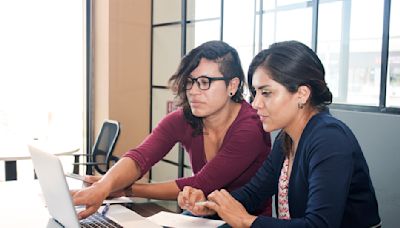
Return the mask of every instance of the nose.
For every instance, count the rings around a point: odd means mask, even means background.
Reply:
[[[260,98],[260,96],[257,92],[252,103],[252,107],[257,110],[261,108],[262,106],[262,102]]]
[[[196,94],[200,93],[201,90],[198,82],[196,81],[195,81],[192,86],[188,91],[187,89],[188,94]]]

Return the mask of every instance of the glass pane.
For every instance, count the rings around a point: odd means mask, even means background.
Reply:
[[[381,61],[382,36],[383,24],[383,0],[370,1],[367,5],[364,0],[354,0],[348,4],[344,3],[344,11],[347,7],[351,7],[351,11],[350,26],[349,30],[350,34],[348,68],[347,83],[348,81],[347,89],[348,93],[344,100],[338,100],[338,102],[342,102],[350,104],[372,105],[376,106],[379,105],[379,97],[381,73],[380,69]],[[368,21],[368,26],[366,26],[366,21]],[[374,21],[370,19],[374,17]]]
[[[263,9],[269,11],[267,10],[272,10],[276,8],[277,7],[284,7],[286,8],[297,7],[300,5],[301,5],[305,6],[310,0],[306,1],[308,0],[263,0]]]
[[[400,11],[399,13],[400,5],[400,0],[392,0],[391,3],[390,33],[389,48],[389,53],[388,76],[388,82],[386,102],[388,107],[395,107],[400,108],[400,28]]]
[[[248,67],[254,55],[254,1],[242,0],[237,0],[235,1],[224,1],[224,35],[223,37],[224,41],[231,45],[232,47],[236,48],[240,56],[243,69],[246,76]],[[236,16],[240,13],[240,17]]]
[[[180,61],[181,57],[181,24],[177,25],[162,26],[153,28],[153,52],[152,73],[153,85],[160,86],[168,86],[168,80],[176,70]]]
[[[215,0],[188,0],[187,3],[187,19],[190,20],[195,20],[211,18],[220,18],[221,14],[221,1]]]
[[[335,1],[337,2],[324,3],[326,4],[320,4],[319,11],[318,42],[317,51],[320,58],[325,68],[326,76],[326,80],[331,91],[334,97],[337,98],[339,95],[339,70],[340,66],[341,34],[341,30],[342,26],[338,21],[342,16],[342,2]],[[334,15],[338,20],[331,20]]]
[[[354,1],[334,2],[324,3],[320,5],[319,14],[318,53],[326,69],[326,78],[329,86],[334,96],[334,103],[340,103],[362,105],[370,105],[375,106],[379,105],[380,76],[380,65],[382,40],[383,8],[383,0],[375,1],[371,1],[367,4],[361,0],[352,0]],[[366,21],[368,21],[368,26],[364,26]],[[336,17],[336,21],[331,19]]]
[[[15,136],[17,140],[60,138],[82,142],[83,128],[83,106],[84,96],[83,92],[84,52],[83,5],[81,1],[69,1],[55,2],[50,0],[32,1],[27,0],[23,1],[1,1],[0,8],[0,26],[4,35],[0,36],[0,126],[0,130],[8,132],[6,136],[10,137]],[[3,136],[1,142],[7,141]]]
[[[290,5],[293,4],[302,3],[311,2],[311,0],[276,0],[278,6]]]
[[[281,41],[290,40],[297,40],[309,46],[311,45],[311,38],[312,30],[311,32],[312,22],[312,12],[311,7],[303,8],[287,10],[275,11],[268,12],[264,14],[263,25],[263,49],[267,48],[270,44]]]
[[[84,101],[85,97],[84,88],[85,83],[84,38],[84,20],[85,16],[84,1],[21,0],[17,1],[0,1],[0,26],[2,34],[0,38],[0,156],[9,156],[10,153],[19,156],[21,150],[26,150],[26,144],[35,139],[63,145],[67,143],[75,147],[82,147],[84,138]],[[33,169],[31,160],[17,161],[17,180],[33,180]],[[66,156],[61,158],[68,172],[72,171],[72,156]],[[1,177],[5,169],[0,169]]]
[[[220,20],[218,19],[219,20],[204,21],[192,23],[187,24],[187,30],[186,51],[188,52],[194,48],[207,41],[214,40],[220,40]]]
[[[153,24],[157,24],[164,23],[181,21],[181,0],[153,0]]]

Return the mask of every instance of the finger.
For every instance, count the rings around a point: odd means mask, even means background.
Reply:
[[[205,198],[203,193],[202,191],[198,189],[194,189],[191,194],[191,197],[189,199],[189,203],[192,207],[194,206],[196,202],[203,201],[204,201]]]
[[[218,204],[212,201],[208,201],[204,202],[203,206],[208,209],[218,212],[219,207]]]
[[[179,192],[177,200],[178,201],[178,205],[183,209],[187,209],[185,204],[183,200],[183,192],[181,192],[183,191]]]
[[[91,183],[92,184],[98,181],[100,178],[96,176],[89,175],[85,175],[84,178],[85,182]]]
[[[187,200],[190,196],[191,187],[187,186],[185,186],[182,191],[182,199],[185,203]]]
[[[70,193],[72,197],[75,197],[73,196],[77,194],[76,193],[80,190],[70,190]]]
[[[82,211],[78,213],[78,218],[79,220],[82,219],[86,218],[93,214],[97,211],[99,207],[91,206],[89,207],[85,210]]]

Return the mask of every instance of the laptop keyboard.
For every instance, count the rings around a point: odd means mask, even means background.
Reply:
[[[81,227],[97,227],[95,228],[101,227],[105,227],[122,228],[122,226],[113,221],[105,216],[104,216],[99,213],[96,213],[83,220],[80,220],[80,223]]]

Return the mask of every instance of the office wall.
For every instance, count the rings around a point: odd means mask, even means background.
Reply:
[[[400,171],[400,115],[396,115],[372,113],[337,110],[331,110],[332,114],[347,124],[353,131],[359,141],[370,169],[371,176],[378,200],[380,213],[383,224],[383,227],[398,227],[398,217],[400,209],[400,183],[399,179]]]
[[[150,119],[149,115],[150,111],[150,65],[151,31],[151,1],[141,0],[114,0],[110,1],[93,1],[93,39],[94,55],[93,60],[94,82],[94,118],[95,132],[98,132],[104,119],[113,119],[121,122],[121,133],[115,149],[115,154],[120,155],[139,144],[146,136],[149,132]]]

